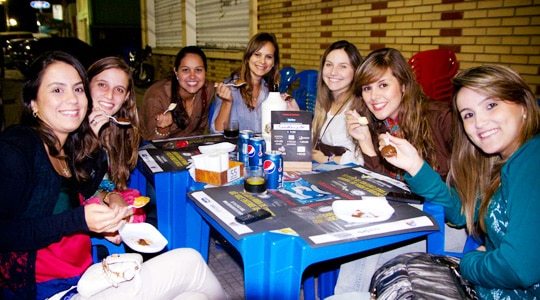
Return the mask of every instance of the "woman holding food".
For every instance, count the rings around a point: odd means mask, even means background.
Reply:
[[[391,48],[385,48],[371,52],[355,74],[355,85],[362,97],[355,105],[353,110],[347,111],[347,124],[349,134],[355,139],[363,154],[366,167],[391,175],[401,180],[404,172],[384,161],[383,156],[379,150],[386,145],[383,133],[387,132],[392,135],[407,138],[419,151],[426,160],[444,179],[448,172],[448,162],[451,151],[452,114],[449,104],[431,100],[422,91],[422,87],[416,82],[415,77],[407,62],[400,52]],[[367,118],[367,124],[361,124],[361,117]]]
[[[0,213],[0,299],[46,299],[68,293],[71,299],[82,299],[76,288],[81,276],[92,263],[91,247],[89,233],[115,233],[133,213],[126,207],[111,207],[101,204],[80,205],[78,192],[82,182],[101,182],[101,177],[88,171],[86,163],[96,145],[96,139],[90,128],[89,113],[92,109],[86,72],[81,64],[72,56],[63,52],[47,52],[34,61],[23,84],[21,124],[7,129],[0,135],[0,188],[2,209]],[[225,299],[223,290],[199,253],[191,249],[174,249],[142,263],[139,274],[145,286],[138,285],[131,281],[122,282],[116,287],[110,287],[99,292],[95,297],[101,299],[172,299],[181,295],[187,299]],[[105,194],[99,196],[101,201],[107,202]]]
[[[417,147],[419,153],[440,176],[443,181],[447,175],[452,143],[452,135],[453,125],[451,107],[447,103],[431,100],[423,92],[407,62],[400,52],[390,47],[374,51],[367,56],[364,62],[356,71],[354,84],[362,96],[353,109],[347,112],[347,120],[348,132],[356,141],[364,156],[364,166],[403,181],[404,171],[385,162],[385,157],[393,156],[396,152],[392,146],[387,147],[387,134],[405,138]],[[336,288],[336,294],[355,291],[368,292],[372,275],[378,266],[399,254],[416,251],[425,251],[425,242],[418,242],[398,248],[374,254],[342,265]],[[446,249],[450,251],[460,251],[466,239],[466,232],[462,229],[458,230],[446,225]]]

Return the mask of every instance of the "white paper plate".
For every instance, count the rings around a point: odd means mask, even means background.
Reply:
[[[390,218],[394,212],[393,207],[388,204],[387,200],[383,197],[366,197],[362,200],[337,200],[333,202],[332,207],[335,215],[340,219],[348,222],[361,223],[368,223],[384,221]]]
[[[123,242],[127,245],[132,249],[139,252],[146,253],[153,253],[161,251],[168,243],[164,236],[153,226],[147,223],[126,223],[119,231],[119,233],[122,238]]]
[[[216,144],[199,146],[198,148],[201,153],[204,154],[208,153],[225,152],[229,152],[233,151],[236,147],[236,145],[228,142],[223,142]]]

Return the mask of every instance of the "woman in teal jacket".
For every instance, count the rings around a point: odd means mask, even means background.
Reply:
[[[397,156],[386,159],[392,164],[407,171],[405,179],[413,191],[423,196],[429,201],[444,205],[446,219],[455,224],[466,225],[469,232],[484,237],[484,245],[465,254],[461,260],[460,267],[463,276],[474,284],[481,299],[540,299],[540,244],[536,238],[540,229],[540,177],[536,176],[540,168],[540,117],[537,101],[527,84],[515,71],[503,66],[480,66],[461,72],[454,80],[455,93],[453,103],[458,125],[447,183],[421,159],[414,147],[405,140],[389,136],[390,141],[397,149]]]

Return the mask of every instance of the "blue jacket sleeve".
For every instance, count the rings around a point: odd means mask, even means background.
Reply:
[[[501,185],[500,192],[495,195],[490,205],[486,219],[488,227],[488,238],[486,242],[487,252],[475,251],[466,254],[462,259],[461,268],[463,275],[474,283],[489,288],[526,289],[532,285],[540,282],[540,243],[537,236],[540,231],[540,178],[536,175],[540,167],[540,160],[538,156],[540,149],[540,139],[536,138],[538,142],[526,144],[511,157],[503,167],[501,173]]]
[[[432,169],[427,162],[424,162],[423,166],[417,174],[413,177],[409,174],[405,174],[405,180],[409,185],[413,192],[424,197],[426,201],[432,202],[440,205],[444,207],[445,215],[445,219],[455,225],[460,226],[465,225],[465,217],[461,212],[461,202],[454,188],[449,188],[441,178],[439,174]]]

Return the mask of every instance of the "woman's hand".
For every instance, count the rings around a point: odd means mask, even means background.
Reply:
[[[109,193],[107,200],[108,200],[108,206],[113,210],[116,206],[117,207],[121,208],[128,207],[128,204],[122,196],[121,194],[114,192],[113,193]],[[126,221],[128,222],[132,222],[134,216],[130,216]]]
[[[97,204],[89,204],[84,206],[85,220],[90,231],[100,233],[108,232],[109,233],[115,233],[126,223],[125,219],[133,215],[133,210],[126,207],[119,207],[111,208],[105,205]]]
[[[166,113],[162,113],[158,114],[154,117],[156,121],[156,127],[161,128],[166,128],[172,126],[173,122],[172,116],[172,112],[168,112]]]
[[[349,135],[357,141],[363,154],[372,157],[376,156],[377,152],[375,151],[375,147],[371,138],[371,135],[368,124],[361,124],[360,122],[361,116],[354,110],[349,110],[345,112],[346,118],[346,125]]]
[[[312,159],[318,162],[319,163],[324,163],[328,162],[328,158],[323,152],[319,150],[313,149],[312,152]]]
[[[96,136],[99,136],[99,132],[104,125],[108,123],[109,123],[109,118],[106,114],[105,112],[98,108],[94,108],[93,110],[88,117],[89,119],[89,123],[92,130]]]
[[[225,83],[221,82],[216,82],[214,85],[215,91],[218,96],[225,102],[232,102],[233,100],[232,95],[232,91],[230,86],[226,86]]]
[[[360,120],[361,116],[354,110],[349,110],[345,112],[346,118],[346,124],[349,135],[360,142],[371,141],[371,136],[368,124],[360,124],[359,118]]]
[[[287,110],[292,111],[296,111],[300,110],[299,106],[295,99],[287,93],[282,93],[284,94],[280,94],[281,98],[287,103]]]
[[[415,147],[406,140],[393,136],[388,133],[386,133],[379,136],[379,140],[388,140],[389,144],[393,145],[397,151],[397,155],[390,157],[385,157],[386,160],[393,165],[407,172],[412,176],[415,176],[421,168],[424,162],[418,153]],[[384,142],[380,142],[380,150],[387,144]]]

